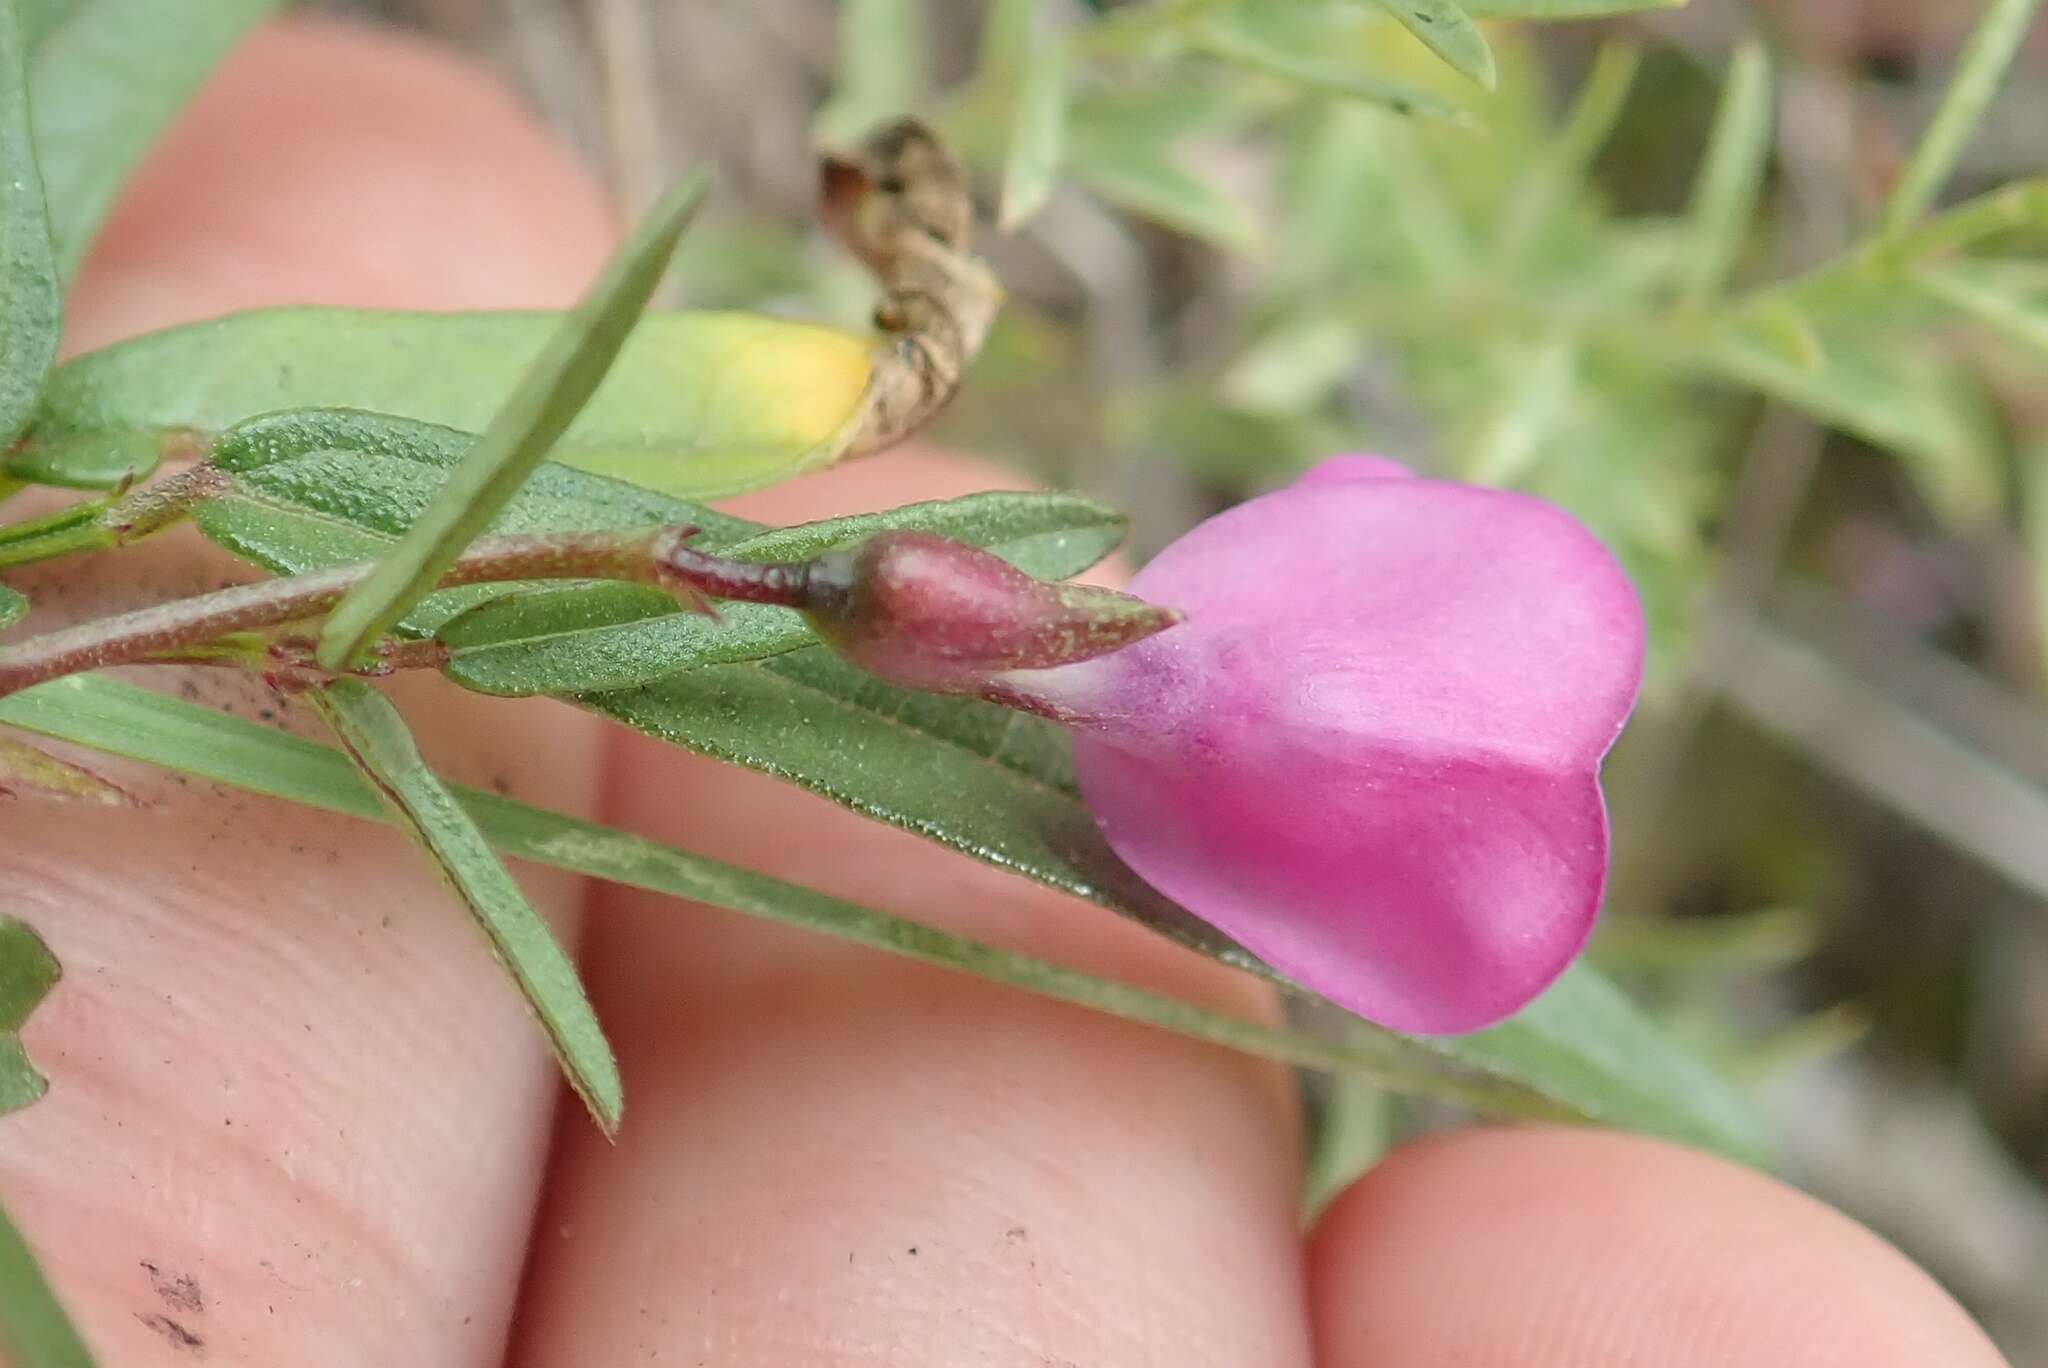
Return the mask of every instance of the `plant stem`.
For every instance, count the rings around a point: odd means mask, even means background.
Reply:
[[[376,562],[363,562],[307,574],[238,586],[57,630],[0,650],[0,696],[67,675],[125,663],[195,663],[256,666],[267,660],[265,647],[229,638],[312,618],[330,609],[375,570]],[[686,525],[642,531],[518,535],[480,539],[436,582],[437,589],[479,583],[573,579],[649,582],[674,592],[692,608],[709,612],[708,599],[717,598],[801,608],[810,602],[812,563],[751,563],[728,560],[687,546],[696,529]],[[380,650],[362,664],[372,673],[441,663],[438,648],[427,642],[422,649]],[[87,525],[107,535],[109,510],[93,517]],[[139,509],[143,519],[159,517],[168,503]]]
[[[191,655],[224,637],[303,620],[325,611],[374,570],[374,563],[365,562],[288,578],[243,585],[89,622],[36,637],[0,651],[0,696],[67,674],[116,665]],[[477,583],[548,579],[618,579],[658,581],[658,568],[651,552],[654,543],[686,535],[689,529],[661,529],[653,533],[586,533],[500,537],[480,540],[439,580],[440,587]]]

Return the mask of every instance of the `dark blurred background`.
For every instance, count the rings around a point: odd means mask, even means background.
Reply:
[[[629,214],[691,162],[717,164],[718,202],[687,240],[672,300],[861,322],[872,287],[812,226],[814,149],[905,109],[934,120],[966,152],[994,207],[1024,54],[1052,42],[1066,55],[1067,129],[1058,181],[1033,218],[981,244],[1013,293],[1007,315],[937,437],[1116,499],[1134,513],[1138,553],[1334,450],[1376,448],[1432,472],[1526,487],[1569,506],[1618,548],[1644,592],[1655,634],[1650,688],[1609,773],[1619,864],[1596,955],[1677,1030],[1749,1083],[1780,1131],[1789,1176],[1878,1229],[1936,1271],[2021,1365],[2048,1358],[2048,468],[2048,189],[2048,22],[2035,29],[1942,196],[1944,206],[2011,186],[2013,214],[1966,255],[1900,269],[1847,269],[1930,117],[1981,7],[1966,0],[1707,0],[1615,20],[1490,28],[1503,79],[1485,96],[1363,5],[736,0],[332,0],[331,7],[434,33],[499,67],[609,178]],[[1705,242],[1696,186],[1737,51],[1752,43],[1768,66],[1761,121],[1722,132],[1735,162],[1752,136],[1763,168],[1754,203]],[[1391,1098],[1318,1088],[1320,1185],[1437,1117]]]

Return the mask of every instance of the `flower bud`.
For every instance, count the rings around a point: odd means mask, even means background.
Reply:
[[[928,534],[900,531],[880,533],[845,551],[828,553],[809,563],[802,611],[817,635],[847,660],[894,684],[933,692],[980,694],[1009,671],[1047,669],[1104,655],[1174,625],[1180,615],[1124,594],[1084,585],[1035,580],[991,553]]]

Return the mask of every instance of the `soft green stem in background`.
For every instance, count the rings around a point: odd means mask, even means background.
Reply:
[[[1741,245],[1752,224],[1772,139],[1772,89],[1768,56],[1760,43],[1750,42],[1738,50],[1731,61],[1709,145],[1695,186],[1689,213],[1687,252],[1681,271],[1680,297],[1689,305],[1699,306],[1722,289]]]
[[[1880,237],[1895,242],[1925,214],[1948,179],[1998,91],[2041,0],[1991,0],[1963,51],[1956,71],[1936,113],[1885,207]]]

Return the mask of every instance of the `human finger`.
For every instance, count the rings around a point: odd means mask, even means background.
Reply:
[[[7,908],[47,936],[66,977],[30,1025],[26,1044],[54,1077],[49,1096],[0,1125],[0,1188],[104,1362],[300,1363],[493,1363],[501,1346],[556,1089],[553,1067],[514,990],[423,861],[392,832],[138,771],[122,775],[150,804],[135,810],[10,803],[0,845]],[[565,303],[598,266],[613,229],[591,180],[495,86],[447,56],[399,37],[302,20],[261,30],[230,61],[149,158],[90,254],[71,304],[70,349],[234,309],[304,303],[482,307]],[[407,690],[403,707],[444,769],[573,809],[591,807],[595,771],[592,725],[569,715],[425,691]],[[35,627],[213,587],[239,572],[195,539],[169,536],[109,557],[53,565],[32,581]],[[178,682],[187,696],[244,714],[277,712],[280,701],[219,671]],[[567,928],[581,896],[574,880],[534,875],[534,897]]]

